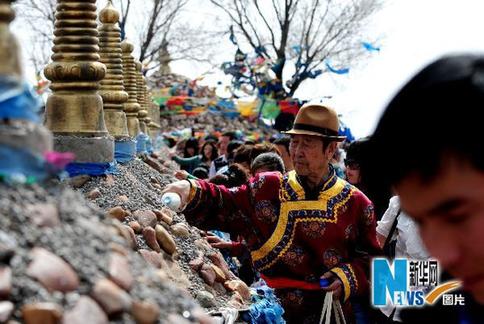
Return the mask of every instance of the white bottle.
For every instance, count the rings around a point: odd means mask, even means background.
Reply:
[[[182,211],[180,210],[181,204],[181,197],[177,193],[171,192],[169,192],[162,195],[161,199],[163,204],[167,207],[176,212]]]

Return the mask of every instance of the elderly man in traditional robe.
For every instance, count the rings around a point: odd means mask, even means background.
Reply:
[[[277,173],[260,173],[245,185],[230,189],[203,181],[180,181],[167,186],[164,192],[177,192],[185,205],[184,212],[188,222],[202,229],[209,230],[216,229],[243,236],[251,252],[253,265],[270,287],[274,288],[285,310],[285,318],[288,323],[318,323],[326,291],[333,291],[333,295],[341,300],[346,320],[350,323],[354,321],[350,301],[360,298],[369,299],[369,257],[380,252],[376,238],[374,210],[372,204],[364,194],[355,187],[336,176],[329,162],[343,137],[338,136],[339,123],[336,111],[320,104],[310,104],[302,107],[296,117],[293,129],[287,132],[291,137],[290,148],[291,158],[294,164],[294,170],[284,175]],[[319,282],[320,277],[329,280],[329,286],[321,288]]]

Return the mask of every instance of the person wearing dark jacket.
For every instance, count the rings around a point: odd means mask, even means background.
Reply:
[[[370,142],[370,158],[379,153],[378,158],[366,163],[368,172],[381,181],[381,185],[394,188],[400,199],[401,208],[419,224],[421,237],[430,255],[438,260],[441,268],[454,278],[461,281],[466,305],[444,306],[442,300],[437,300],[436,305],[402,312],[401,317],[405,323],[462,323],[471,324],[484,323],[484,142],[482,138],[482,125],[484,118],[484,55],[456,55],[444,57],[430,64],[409,81],[397,94],[389,104],[382,116]],[[430,144],[428,138],[434,139]]]

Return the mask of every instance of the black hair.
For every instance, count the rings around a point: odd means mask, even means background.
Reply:
[[[275,145],[280,145],[285,147],[288,153],[291,151],[289,151],[290,141],[290,137],[287,136],[276,139],[273,143]]]
[[[228,145],[227,148],[227,160],[233,160],[234,152],[235,150],[243,145],[243,142],[241,141],[235,140],[231,140]]]
[[[218,151],[217,147],[216,142],[212,140],[209,140],[205,142],[202,147],[200,153],[202,156],[202,160],[203,162],[207,162],[209,160],[205,157],[204,150],[205,146],[209,145],[212,146],[212,151],[211,155],[210,160],[211,161],[215,160],[218,156]]]
[[[482,135],[482,123],[484,115],[484,56],[472,55],[453,55],[439,59],[426,67],[405,85],[389,104],[379,122],[371,141],[372,155],[378,157],[377,161],[365,163],[371,172],[385,175],[385,185],[395,185],[411,174],[417,174],[424,181],[433,180],[442,168],[442,163],[449,157],[457,158],[461,161],[469,162],[476,169],[484,171],[484,143],[481,139]]]
[[[218,138],[214,135],[210,134],[206,136],[205,136],[204,140],[207,141],[212,140],[216,142],[218,141]]]
[[[252,163],[257,156],[263,153],[271,152],[279,154],[280,153],[276,146],[272,143],[264,142],[265,143],[257,144],[252,147],[250,154],[250,163],[248,164],[252,164]]]
[[[223,185],[229,188],[236,187],[240,186],[245,183],[249,180],[249,175],[241,165],[235,163],[228,167],[228,169],[222,174],[218,174],[210,179],[209,182],[218,185]]]
[[[365,137],[352,142],[348,147],[346,151],[346,161],[359,164],[362,163],[363,160],[366,154],[368,154],[370,137]]]
[[[235,139],[236,139],[236,133],[233,131],[227,131],[221,134],[223,135],[220,136],[224,136],[229,137],[230,142],[231,141]]]
[[[236,149],[234,152],[234,163],[247,163],[249,166],[251,162],[250,157],[253,146],[254,145],[244,144]]]
[[[195,137],[191,137],[186,141],[184,149],[184,157],[186,158],[192,156],[198,155],[199,151],[199,145],[198,141]],[[187,148],[192,148],[194,149],[194,153],[193,155],[189,155],[187,150],[189,149]]]
[[[209,174],[209,171],[207,167],[202,165],[196,168],[192,171],[192,175],[200,179],[207,179]]]
[[[283,160],[278,154],[271,152],[266,152],[268,153],[263,153],[257,156],[253,161],[251,165],[251,172],[254,176],[256,171],[263,167],[267,169],[266,171],[278,171],[281,173],[285,173],[285,169]]]

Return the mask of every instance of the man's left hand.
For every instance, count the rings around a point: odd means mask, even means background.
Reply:
[[[343,284],[342,282],[336,275],[331,272],[327,272],[321,276],[321,278],[326,279],[327,279],[331,282],[329,286],[325,287],[320,288],[325,291],[333,291],[333,296],[338,299],[340,299],[343,294]]]

